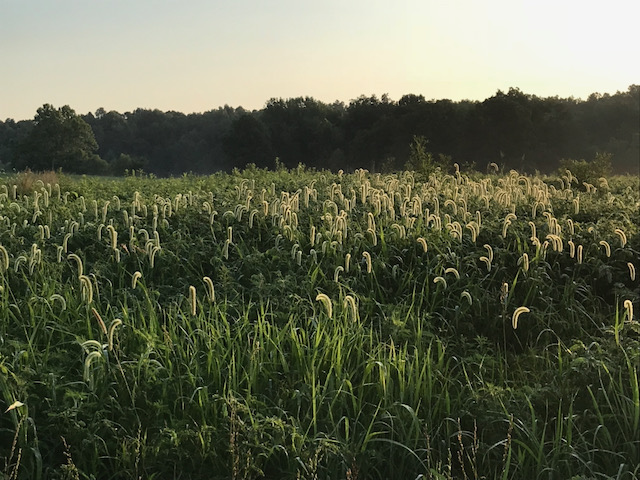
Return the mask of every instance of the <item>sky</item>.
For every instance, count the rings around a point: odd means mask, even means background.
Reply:
[[[640,82],[640,63],[637,59],[639,4],[636,0],[609,0],[603,3],[568,0],[321,0],[163,0],[0,0],[0,119],[31,119],[42,104],[69,105],[78,113],[94,112],[99,108],[124,112],[142,108],[179,111],[187,113],[208,111],[226,105],[252,110],[263,108],[269,99],[308,96],[327,103],[349,101],[361,95],[387,95],[395,101],[405,94],[424,95],[426,99],[481,100],[513,87],[533,95],[585,98],[593,92],[614,94]]]

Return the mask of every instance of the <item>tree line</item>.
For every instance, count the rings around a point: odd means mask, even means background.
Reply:
[[[132,170],[140,170],[160,176],[177,175],[186,172],[204,174],[254,165],[260,168],[294,167],[301,163],[308,167],[351,170],[363,167],[375,172],[396,170],[405,167],[418,146],[443,164],[454,162],[481,170],[492,162],[505,169],[513,168],[526,172],[550,172],[558,168],[563,159],[593,159],[605,152],[611,157],[614,173],[638,172],[640,156],[640,85],[631,85],[627,91],[614,94],[592,94],[586,100],[554,97],[540,98],[511,87],[507,92],[500,91],[483,101],[426,100],[423,95],[405,95],[395,102],[387,96],[361,96],[348,102],[323,103],[311,97],[270,99],[260,111],[226,106],[203,113],[187,115],[179,112],[142,109],[124,113],[99,109],[94,113],[78,115],[68,106],[57,108],[47,104],[39,108],[33,120],[17,121],[10,119],[0,122],[0,164],[4,169],[61,170],[66,172],[120,175]]]

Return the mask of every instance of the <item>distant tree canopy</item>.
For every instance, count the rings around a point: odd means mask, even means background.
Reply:
[[[34,170],[54,170],[61,169],[68,172],[79,173],[103,173],[106,169],[105,163],[95,152],[99,149],[92,128],[67,105],[57,109],[48,103],[38,109],[33,122],[33,126],[23,139],[17,143],[14,165],[18,169],[30,168]]]
[[[402,168],[419,158],[452,161],[483,169],[492,161],[506,169],[551,172],[559,167],[563,159],[590,160],[605,152],[611,157],[613,172],[637,172],[640,155],[640,85],[631,85],[627,91],[609,95],[592,94],[587,100],[566,99],[555,97],[541,98],[513,88],[482,101],[427,100],[421,95],[406,94],[396,102],[385,96],[361,96],[345,104],[341,102],[327,104],[309,97],[269,99],[262,110],[252,111],[227,106],[203,113],[186,115],[178,112],[140,109],[124,113],[101,109],[80,117],[68,106],[57,109],[48,104],[41,107],[32,121],[0,121],[0,164],[18,169],[61,169],[65,171],[119,174],[138,169],[164,176],[186,172],[209,173],[254,164],[259,167],[274,168],[276,163],[291,168],[301,163],[309,167],[351,170],[357,168],[379,171]],[[418,156],[417,147],[427,150]]]

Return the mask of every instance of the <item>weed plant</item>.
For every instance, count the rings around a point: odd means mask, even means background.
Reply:
[[[382,175],[360,170],[350,174],[300,168],[271,172],[255,168],[207,177],[103,179],[29,175],[5,178],[0,185],[0,343],[0,455],[5,479],[269,478],[350,479],[521,479],[612,478],[627,480],[640,478],[640,276],[640,200],[638,178],[604,177],[599,185],[579,184],[568,169],[561,177],[530,177],[512,171],[505,175],[445,175],[439,171],[418,179],[412,172]]]

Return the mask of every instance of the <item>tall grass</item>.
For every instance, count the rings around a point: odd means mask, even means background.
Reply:
[[[65,178],[62,186],[41,181],[23,191],[12,177],[0,186],[0,319],[0,388],[6,411],[0,418],[2,469],[6,478],[572,478],[637,478],[640,474],[639,325],[633,313],[639,299],[636,270],[640,251],[638,181],[630,178],[610,178],[606,194],[552,178],[438,173],[424,179],[411,172],[382,176],[361,170],[348,175],[299,169],[275,173],[254,169],[227,175],[165,179],[130,178],[110,181]]]

